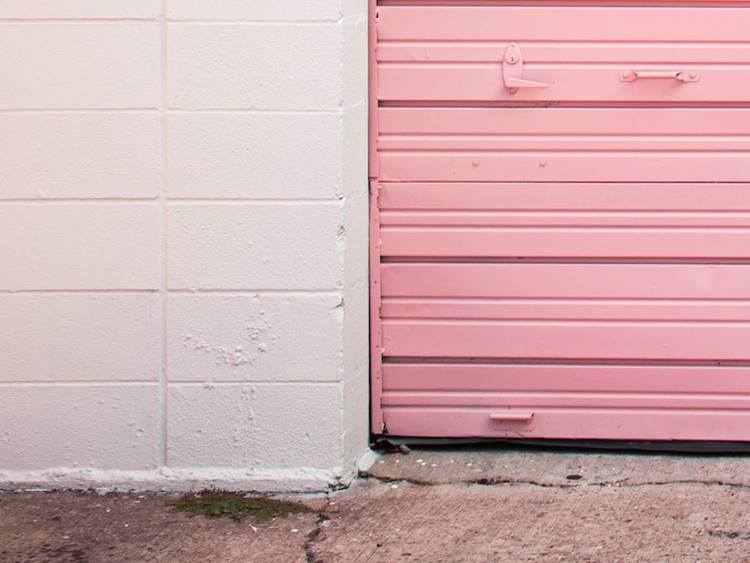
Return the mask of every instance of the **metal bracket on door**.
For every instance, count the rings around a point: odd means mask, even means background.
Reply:
[[[515,94],[520,88],[546,88],[549,86],[544,83],[523,79],[523,60],[520,47],[515,43],[511,43],[507,48],[504,55],[502,72],[504,84],[511,94]]]

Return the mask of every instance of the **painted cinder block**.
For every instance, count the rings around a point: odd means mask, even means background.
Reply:
[[[143,469],[158,482],[165,445],[169,467],[199,469],[198,475],[223,476],[227,469],[280,477],[275,489],[291,488],[290,476],[311,468],[332,476],[350,468],[366,444],[367,386],[366,225],[367,221],[365,77],[366,0],[201,1],[197,0],[0,0],[0,72],[5,78],[0,93],[0,329],[0,484],[5,471],[51,472],[48,482],[93,466],[92,479]],[[169,21],[155,20],[163,6]]]
[[[334,114],[249,114],[208,112],[210,113],[174,113],[169,116],[168,145],[168,176],[169,196],[180,198],[263,198],[267,199],[334,198],[341,192],[342,129],[340,116]]]
[[[77,469],[86,468],[132,470],[153,468],[157,462],[157,446],[158,396],[156,384],[104,385],[80,384],[54,385],[0,385],[0,403],[5,406],[0,410],[0,457],[2,470],[31,470],[43,468],[60,468]]]
[[[0,294],[0,382],[19,381],[35,382],[48,381],[156,381],[161,367],[161,305],[157,295],[149,293],[120,293],[90,294],[75,293],[71,294]]]
[[[0,109],[48,109],[155,108],[158,104],[160,82],[158,78],[159,58],[158,26],[155,22],[85,23],[57,22],[39,23],[0,23],[0,76],[4,77],[3,86],[0,90]]]
[[[337,289],[341,281],[341,207],[338,202],[324,203],[229,203],[171,203],[168,212],[168,272],[170,289],[191,289],[322,290]]]
[[[292,468],[330,468],[338,466],[340,459],[340,387],[334,384],[241,384],[188,385],[175,383],[169,388],[168,449],[169,465],[175,467],[214,467],[255,469]]]
[[[337,381],[340,377],[340,370],[342,305],[340,295],[334,294],[289,295],[246,294],[198,295],[174,294],[169,297],[168,316],[168,349],[170,381]]]
[[[305,25],[269,24],[174,24],[168,27],[168,106],[179,109],[210,109],[317,110],[338,108],[341,102],[342,88],[341,57],[342,39],[339,25],[326,23]]]
[[[158,0],[16,0],[3,0],[0,4],[0,19],[40,19],[65,18],[86,19],[105,18],[109,19],[124,18],[155,18],[158,11]]]
[[[254,432],[253,387],[249,385],[195,385],[171,384],[168,391],[167,452],[168,465],[175,467],[243,467],[253,470],[252,453],[258,448]]]
[[[312,385],[289,385],[257,386],[255,398],[258,404],[254,411],[257,418],[256,432],[258,449],[254,453],[257,461],[267,467],[278,468],[310,467],[331,468],[341,467],[342,462],[342,415],[341,388],[337,385],[316,386]]]
[[[341,9],[340,0],[276,0],[272,2],[262,2],[243,0],[216,0],[209,2],[202,0],[170,0],[167,13],[169,18],[178,20],[185,19],[217,20],[288,21],[309,21],[336,20],[340,15]]]
[[[156,112],[88,113],[12,113],[0,114],[0,171],[0,199],[108,198],[133,198],[156,197],[161,183],[161,159],[160,154],[161,128],[160,117]]]
[[[146,203],[86,204],[75,203],[43,204],[14,204],[0,205],[0,255],[3,261],[0,289],[8,290],[35,289],[157,289],[160,284],[160,210],[156,204]]]

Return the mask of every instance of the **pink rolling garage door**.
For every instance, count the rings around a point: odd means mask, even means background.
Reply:
[[[750,440],[750,9],[739,2],[586,3],[504,2],[412,2],[385,0],[373,11],[372,32],[372,345],[373,432],[398,436],[678,440]]]

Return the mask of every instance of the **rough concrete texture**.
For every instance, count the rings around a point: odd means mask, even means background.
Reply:
[[[399,455],[380,456],[362,475],[392,481],[404,480],[419,484],[471,483],[486,484],[500,483],[531,484],[543,486],[676,484],[681,483],[724,484],[750,487],[750,455],[671,455],[583,451],[524,449],[485,446],[468,448],[416,449],[409,456]]]
[[[256,526],[248,518],[239,523],[226,519],[210,519],[171,512],[170,507],[177,497],[148,495],[104,495],[71,492],[67,493],[0,493],[0,562],[47,561],[66,562],[131,561],[170,561],[193,562],[218,561],[305,561],[306,534],[316,526],[318,517],[315,513],[295,515]]]
[[[306,561],[305,544],[308,540],[307,534],[317,526],[318,513],[298,514],[257,525],[247,518],[239,523],[226,519],[212,519],[172,512],[170,506],[177,497],[139,494],[121,495],[101,495],[77,492],[62,493],[0,493],[0,562],[37,561],[81,562],[92,561]],[[323,503],[320,499],[309,499],[313,511]]]
[[[327,512],[331,519],[321,535],[308,547],[318,561],[729,561],[745,560],[750,550],[749,516],[747,509],[750,493],[743,489],[690,484],[661,486],[649,485],[609,487],[579,486],[568,488],[527,485],[491,485],[452,484],[431,486],[385,484],[377,482],[366,484],[338,497],[338,503]]]
[[[314,561],[318,562],[391,561],[739,561],[750,560],[750,486],[743,472],[749,461],[743,457],[630,455],[502,450],[449,450],[417,450],[406,456],[395,454],[379,459],[352,488],[325,496],[301,497],[314,512],[257,524],[247,519],[240,523],[170,513],[169,506],[176,497],[140,494],[104,495],[73,493],[0,493],[0,561]]]

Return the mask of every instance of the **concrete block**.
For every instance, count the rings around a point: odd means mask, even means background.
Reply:
[[[148,293],[130,294],[75,294],[0,294],[0,381],[156,381],[161,367],[161,303],[157,295]]]
[[[224,295],[209,294],[197,295],[174,294],[169,296],[168,351],[171,381],[337,381],[340,377],[340,366],[342,318],[341,299],[338,295],[258,295],[246,294]]]
[[[170,289],[211,289],[328,290],[337,288],[341,280],[341,260],[339,243],[341,234],[341,208],[336,204],[298,204],[248,203],[182,204],[172,203],[169,210],[168,261],[169,285]]]
[[[341,192],[342,128],[341,118],[335,114],[248,114],[211,112],[207,113],[173,113],[169,116],[168,171],[169,196],[177,198],[211,198],[318,199],[335,198]]]
[[[0,90],[0,109],[49,109],[156,108],[159,100],[159,48],[158,29],[156,22],[86,23],[50,22],[46,23],[0,23],[0,76],[4,77],[3,86]]]
[[[0,385],[0,456],[3,470],[31,470],[57,468],[88,468],[128,470],[153,468],[157,461],[157,448],[158,394],[156,384],[112,385],[46,385]]]
[[[340,26],[333,24],[290,25],[286,24],[170,24],[168,35],[168,103],[170,108],[185,109],[241,109],[282,110],[337,109],[342,101],[342,43]]]
[[[0,289],[8,290],[35,289],[157,289],[160,285],[160,211],[157,205],[148,203],[112,204],[66,204],[7,204],[0,206],[0,254],[3,258],[3,273],[0,277]]]
[[[276,0],[272,2],[255,2],[244,0],[215,0],[209,3],[204,0],[170,0],[168,7],[168,18],[178,20],[241,20],[264,21],[307,21],[336,20],[340,15],[341,8],[339,0]]]
[[[107,198],[133,198],[156,197],[161,186],[161,117],[156,113],[44,113],[0,114],[0,171],[0,199]]]
[[[79,18],[84,19],[105,18],[109,19],[124,18],[155,18],[158,11],[158,0],[16,0],[4,0],[0,5],[0,19],[24,19]]]
[[[338,385],[304,385],[296,384],[260,385],[243,384],[189,385],[174,384],[170,386],[169,394],[168,451],[169,465],[173,467],[189,467],[194,466],[256,469],[260,468],[329,468],[338,466],[341,458],[340,443],[340,390]]]

